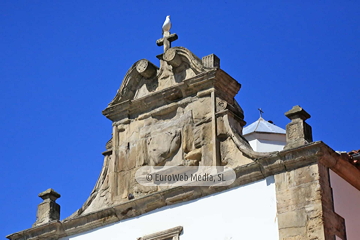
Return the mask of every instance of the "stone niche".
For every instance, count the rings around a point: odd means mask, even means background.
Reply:
[[[95,211],[127,201],[129,194],[136,198],[165,189],[158,187],[145,187],[137,183],[135,179],[135,172],[142,166],[225,166],[235,167],[252,162],[248,154],[242,154],[253,150],[242,136],[242,129],[245,124],[243,111],[234,98],[241,86],[239,83],[219,68],[221,60],[213,54],[200,59],[187,49],[182,47],[174,47],[168,49],[165,53],[157,56],[160,61],[160,68],[145,59],[139,60],[128,70],[116,95],[102,114],[113,122],[112,138],[106,145],[107,150],[103,154],[105,158],[103,168],[98,181],[88,200],[74,215],[79,215]]]

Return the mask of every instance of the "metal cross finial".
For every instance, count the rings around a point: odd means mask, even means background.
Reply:
[[[260,108],[258,108],[258,109],[260,113],[260,117],[262,118],[262,114],[264,113],[262,109]]]

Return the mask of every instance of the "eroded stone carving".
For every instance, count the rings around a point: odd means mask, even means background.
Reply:
[[[138,72],[140,74],[147,79],[148,79],[155,76],[156,75],[157,67],[147,60],[145,59],[141,59],[143,60],[138,61],[136,65],[136,69]]]
[[[176,227],[159,232],[151,234],[138,238],[138,240],[179,240],[179,237],[183,229],[183,227],[181,226],[177,226],[179,227]]]
[[[165,61],[169,63],[172,67],[176,67],[175,68],[180,66],[182,62],[182,60],[180,56],[174,48],[170,48],[165,52],[163,57]]]
[[[108,150],[111,150],[112,148],[113,141],[112,143],[113,139],[112,137],[106,144],[105,148]]]
[[[81,209],[72,216],[78,216],[121,203],[127,201],[130,193],[136,199],[143,196],[166,188],[160,187],[145,187],[138,184],[135,180],[135,173],[143,165],[160,166],[204,166],[223,165],[235,167],[252,163],[254,159],[265,155],[253,152],[247,141],[242,138],[242,127],[245,125],[243,111],[233,98],[240,89],[240,84],[219,68],[219,60],[215,55],[209,57],[202,61],[187,49],[182,47],[174,47],[166,50],[164,54],[159,55],[160,68],[144,59],[135,63],[126,74],[122,84],[115,97],[102,113],[113,122],[113,138],[107,145],[103,169],[100,177],[91,195]]]
[[[149,155],[149,161],[150,165],[157,166],[161,166],[165,165],[166,161],[170,161],[180,148],[181,136],[179,131],[173,130],[172,131],[168,131],[164,133],[149,137],[147,141],[147,146]]]

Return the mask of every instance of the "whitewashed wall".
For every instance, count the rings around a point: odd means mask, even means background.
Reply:
[[[360,192],[354,187],[335,173],[330,170],[330,181],[333,192],[334,208],[335,212],[341,216],[345,219],[346,230],[347,234],[347,239],[351,240],[355,240],[360,239],[359,227],[360,207]]]
[[[279,151],[283,150],[284,147],[286,143],[286,135],[284,134],[279,134],[259,133],[252,133],[244,137],[248,140],[248,141],[253,150],[259,152],[266,152]]]
[[[140,216],[103,227],[81,234],[75,236],[63,238],[60,240],[97,240],[101,239],[114,240],[133,240],[146,235],[178,226],[183,226],[183,233],[180,237],[180,240],[192,240],[196,239],[219,240],[256,240],[260,239],[275,240],[279,240],[278,231],[278,225],[276,219],[276,202],[274,178],[269,176],[267,179],[202,198],[185,203],[178,204],[162,208]]]

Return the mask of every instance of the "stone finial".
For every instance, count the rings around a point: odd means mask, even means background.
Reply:
[[[218,57],[214,54],[209,54],[211,55],[204,56],[202,59],[202,60],[204,67],[212,68],[216,67],[220,68],[220,61],[219,57]]]
[[[305,120],[311,117],[304,109],[297,105],[287,112],[285,114],[291,121],[286,127],[286,144],[284,148],[284,149],[288,149],[298,147],[309,143],[313,141],[312,138],[312,130],[311,126],[306,123]]]
[[[305,121],[305,120],[310,118],[311,116],[302,108],[298,105],[297,105],[292,108],[292,109],[285,113],[285,114],[288,118],[292,120],[300,118],[301,119]]]
[[[60,220],[60,205],[55,202],[61,195],[52,189],[50,188],[43,192],[37,196],[41,197],[44,201],[38,205],[37,216],[36,222],[33,225],[33,227],[36,226],[56,220]]]
[[[162,46],[163,44],[164,48],[164,54],[170,47],[171,49],[171,42],[172,42],[178,39],[178,35],[175,33],[171,34],[168,32],[164,32],[164,34],[163,38],[157,40],[156,42],[158,46]]]

